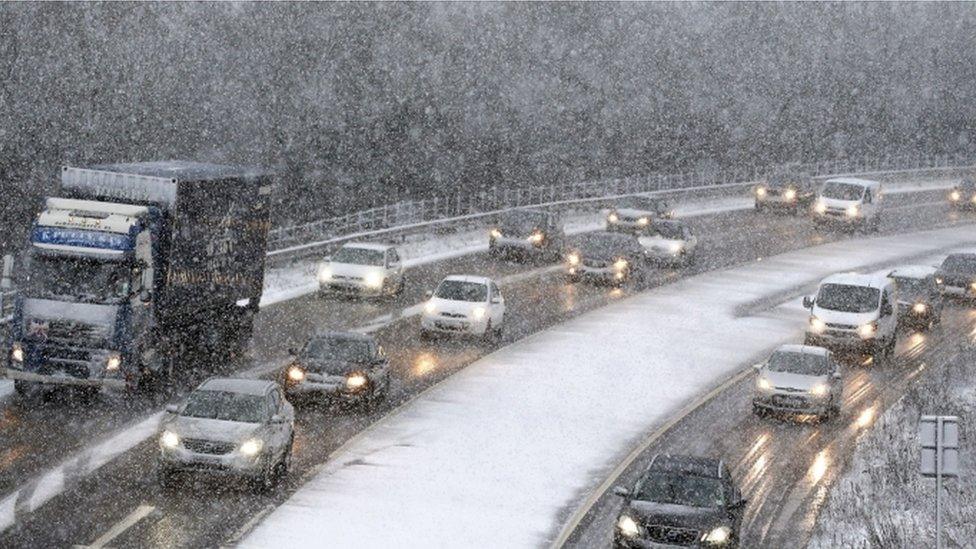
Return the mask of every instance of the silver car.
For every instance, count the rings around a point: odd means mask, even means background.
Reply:
[[[824,348],[802,345],[783,345],[774,352],[766,362],[755,365],[758,372],[756,391],[753,400],[753,409],[758,416],[769,412],[780,412],[804,415],[815,415],[824,420],[839,413],[843,387],[840,370],[830,351]]]
[[[186,472],[238,477],[253,481],[262,490],[270,489],[287,474],[294,436],[294,412],[277,384],[271,381],[243,379],[214,378],[206,381],[189,394],[182,404],[169,406],[159,428],[157,470],[160,485],[169,486],[175,473]]]

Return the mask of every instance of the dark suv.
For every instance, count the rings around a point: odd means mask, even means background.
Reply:
[[[953,187],[948,196],[951,209],[976,209],[976,180],[972,177],[966,177],[959,184]]]
[[[775,209],[782,209],[796,214],[809,211],[816,196],[816,188],[813,177],[809,173],[797,170],[787,169],[786,170],[776,171],[767,176],[755,189],[755,210],[760,211]]]
[[[512,255],[523,256],[533,254],[539,254],[553,258],[561,257],[565,244],[565,237],[559,216],[551,212],[529,209],[516,209],[502,214],[495,225],[489,230],[489,252],[494,255]]]
[[[631,489],[617,487],[613,491],[625,501],[614,527],[614,547],[621,548],[655,547],[659,545],[686,547],[736,547],[745,503],[724,462],[720,459],[685,456],[657,455]]]
[[[954,253],[947,256],[936,273],[936,282],[942,289],[945,295],[971,298],[976,296],[976,253]]]

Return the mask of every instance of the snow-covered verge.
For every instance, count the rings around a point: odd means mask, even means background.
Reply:
[[[780,255],[735,268],[692,277],[593,311],[502,349],[468,366],[357,436],[333,454],[312,479],[270,515],[241,543],[247,547],[292,546],[533,547],[552,538],[561,514],[590,491],[637,442],[677,410],[780,343],[800,337],[806,315],[738,315],[744,305],[810,285],[829,273],[909,260],[942,248],[973,244],[972,228],[964,227],[879,238],[839,242]]]
[[[920,415],[933,414],[957,415],[962,419],[961,454],[962,478],[945,482],[944,507],[945,542],[947,547],[972,547],[976,538],[976,478],[971,473],[976,462],[976,438],[967,435],[976,409],[976,370],[972,369],[976,351],[969,347],[947,364],[939,365],[918,380],[895,405],[891,406],[858,444],[850,465],[834,487],[817,520],[817,527],[808,546],[812,549],[844,548],[865,549],[877,547],[935,547],[935,480],[921,478],[918,473],[920,456],[917,435]]]

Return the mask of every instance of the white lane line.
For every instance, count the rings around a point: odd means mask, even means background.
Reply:
[[[117,523],[104,534],[97,539],[90,545],[87,546],[79,545],[74,546],[78,548],[99,549],[103,548],[116,538],[155,510],[155,507],[150,505],[141,505]]]
[[[268,514],[275,509],[275,505],[271,504],[268,504],[257,513],[220,546],[221,549],[233,547],[259,522]]]

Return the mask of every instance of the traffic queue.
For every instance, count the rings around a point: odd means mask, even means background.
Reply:
[[[174,474],[201,472],[247,478],[260,490],[271,489],[288,471],[295,432],[293,405],[338,404],[369,411],[389,394],[392,381],[391,367],[385,350],[371,334],[328,332],[315,335],[300,349],[293,349],[278,382],[214,379],[204,382],[178,405],[168,407],[159,431],[158,478],[163,486],[172,486]],[[841,413],[844,378],[840,357],[853,353],[867,356],[867,362],[879,365],[891,361],[900,327],[930,329],[940,322],[945,295],[976,296],[976,254],[951,254],[939,267],[902,266],[883,274],[838,274],[825,278],[802,304],[809,310],[803,344],[782,345],[756,367],[757,377],[751,404],[757,416],[811,416],[824,422]],[[694,265],[701,244],[691,225],[677,217],[668,201],[642,195],[616,200],[603,214],[606,229],[568,238],[559,213],[536,209],[517,209],[501,215],[487,231],[489,258],[559,260],[567,282],[618,286],[645,282],[655,268],[671,269]],[[745,502],[721,459],[661,455],[632,487],[615,490],[625,500],[612,536],[616,547],[642,547],[657,543],[680,543],[714,547],[735,546]],[[496,280],[475,273],[444,276],[419,305],[419,332],[422,339],[465,338],[496,346],[505,334],[507,301]],[[877,229],[882,211],[882,188],[878,182],[851,178],[829,179],[816,191],[806,176],[779,173],[755,189],[756,209],[761,213],[782,209],[792,212],[808,209],[816,227],[834,226]],[[406,279],[403,254],[395,245],[349,241],[319,265],[316,274],[320,296],[372,299],[391,298],[402,294]],[[686,513],[686,507],[711,509],[708,513]]]

